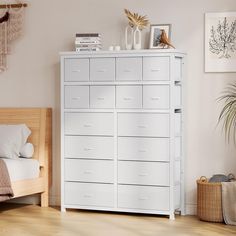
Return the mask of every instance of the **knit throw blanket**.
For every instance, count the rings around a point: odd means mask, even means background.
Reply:
[[[0,159],[0,202],[7,200],[14,196],[13,191],[11,187],[11,183],[7,167],[4,161]]]
[[[235,225],[236,225],[236,182],[222,182],[222,204],[223,214],[224,220],[226,224]]]

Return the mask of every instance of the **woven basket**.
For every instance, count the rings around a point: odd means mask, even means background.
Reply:
[[[206,177],[201,177],[197,182],[197,216],[198,216],[200,220],[212,222],[223,222],[222,203],[222,187],[221,183],[209,183]]]

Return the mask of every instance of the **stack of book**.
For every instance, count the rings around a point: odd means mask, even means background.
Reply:
[[[78,33],[76,34],[75,47],[77,52],[90,51],[99,51],[101,48],[101,38],[99,33]]]

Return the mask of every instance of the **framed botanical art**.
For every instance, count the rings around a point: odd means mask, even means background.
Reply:
[[[225,12],[221,13],[206,13],[205,16],[205,72],[236,72],[236,12]]]
[[[152,24],[154,25],[150,25],[150,39],[149,48],[152,49],[156,49],[168,48],[168,45],[165,45],[163,48],[163,45],[160,45],[160,39],[162,30],[165,30],[166,36],[167,34],[168,39],[170,39],[171,33],[171,24]]]

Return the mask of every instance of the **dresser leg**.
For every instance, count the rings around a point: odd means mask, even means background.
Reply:
[[[66,212],[66,208],[61,206],[61,212]]]
[[[172,212],[169,216],[170,221],[171,220],[175,220],[175,214],[173,213]]]

